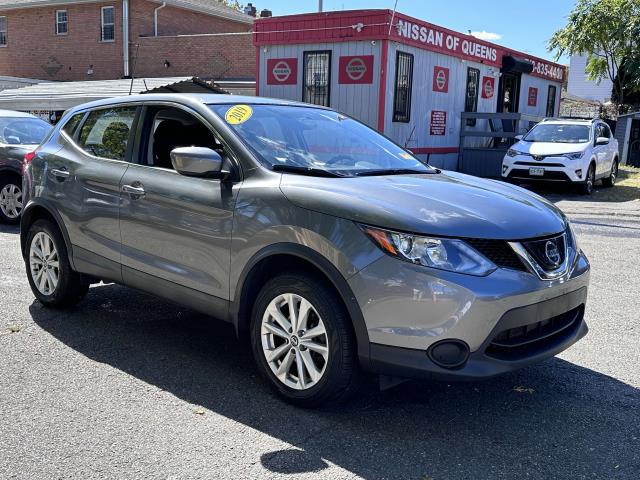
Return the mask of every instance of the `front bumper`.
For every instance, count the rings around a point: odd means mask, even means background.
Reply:
[[[580,161],[570,160],[565,157],[560,156],[556,157],[550,156],[541,161],[535,161],[531,156],[523,155],[513,157],[505,156],[503,160],[502,177],[506,179],[519,180],[546,181],[573,182],[581,182],[585,180],[586,171]],[[529,169],[532,168],[543,168],[545,173],[541,176],[535,175],[531,175]]]
[[[541,280],[531,273],[501,268],[487,277],[476,277],[434,270],[407,263],[385,256],[367,267],[350,279],[350,285],[360,305],[369,334],[370,346],[368,369],[376,373],[401,377],[434,377],[466,379],[480,379],[512,371],[555,355],[567,348],[586,334],[587,328],[583,318],[589,280],[589,264],[582,253],[567,276],[556,280]],[[470,351],[462,363],[454,368],[446,368],[434,362],[433,350],[437,344],[453,340]],[[514,343],[515,349],[509,349],[509,342]]]

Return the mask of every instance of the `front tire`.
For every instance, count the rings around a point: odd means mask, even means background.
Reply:
[[[595,182],[595,168],[594,164],[590,164],[587,173],[585,180],[581,186],[581,193],[584,195],[592,195]]]
[[[358,388],[360,377],[355,338],[348,313],[335,292],[316,277],[304,273],[292,272],[275,277],[264,286],[258,295],[253,308],[251,324],[251,338],[253,354],[259,369],[270,385],[285,401],[304,407],[313,407],[341,402],[350,397]]]
[[[611,170],[610,174],[608,177],[603,179],[603,186],[610,188],[614,186],[617,179],[618,173],[618,160],[614,159]]]
[[[27,236],[27,256],[25,260],[28,280],[34,295],[42,304],[48,307],[59,308],[71,307],[81,301],[88,292],[89,284],[80,274],[72,270],[63,238],[57,226],[47,220],[42,219],[32,223]]]
[[[23,208],[22,182],[20,176],[12,174],[0,177],[0,222],[11,224],[19,224],[20,218]]]

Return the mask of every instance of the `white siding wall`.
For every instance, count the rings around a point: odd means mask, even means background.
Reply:
[[[556,82],[552,82],[546,79],[529,75],[522,75],[521,82],[521,86],[519,102],[519,112],[525,114],[542,116],[546,116],[546,109],[548,96],[549,86],[553,84],[556,88],[555,112],[553,116],[557,116],[559,109],[561,89],[561,84]],[[529,87],[538,88],[537,104],[534,107],[528,106],[528,97]]]
[[[495,112],[497,103],[498,74],[499,69],[449,56],[401,44],[390,42],[389,50],[385,113],[385,133],[399,143],[403,145],[411,138],[407,144],[408,148],[446,148],[459,146],[460,123],[460,113],[464,111],[467,74],[468,67],[480,69],[480,85],[484,76],[494,76],[495,90],[493,97],[489,99],[483,99],[479,91],[477,112]],[[409,53],[414,55],[411,119],[409,123],[393,122],[393,110],[396,52],[398,51]],[[447,111],[447,126],[445,136],[430,135],[431,114],[433,110]],[[433,92],[434,66],[449,68],[449,82],[448,93]],[[458,153],[451,154],[431,154],[429,160],[432,165],[448,169],[455,169],[457,165]],[[488,139],[469,139],[467,145],[473,144],[480,145],[486,143]],[[487,129],[486,120],[479,120],[475,129]],[[427,155],[420,155],[423,159]]]
[[[259,92],[260,96],[286,99],[298,101],[302,101],[303,55],[305,51],[322,50],[332,50],[330,107],[359,119],[373,128],[377,126],[378,97],[380,74],[380,42],[346,42],[344,43],[330,43],[268,46],[266,53],[262,47],[260,54],[260,81]],[[374,55],[374,74],[372,84],[338,84],[339,56],[353,56],[355,55]],[[267,79],[266,66],[267,60],[274,58],[298,58],[298,77],[296,85],[267,85]]]
[[[570,65],[567,90],[569,94],[585,99],[603,102],[609,101],[611,97],[612,87],[612,82],[607,78],[601,80],[600,83],[593,81],[587,79],[587,75],[585,71],[587,60],[586,56],[575,55],[570,58]]]

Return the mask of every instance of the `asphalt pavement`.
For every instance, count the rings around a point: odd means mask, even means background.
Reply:
[[[591,333],[556,359],[483,383],[410,382],[380,393],[371,382],[352,403],[338,408],[308,411],[289,406],[276,399],[257,375],[248,349],[237,341],[230,326],[147,295],[115,285],[93,286],[85,301],[69,312],[43,309],[30,292],[20,255],[18,228],[0,226],[0,479],[60,479],[64,478],[165,479],[363,478],[370,479],[640,479],[640,201],[616,205],[573,199],[554,198],[573,220],[582,246],[592,262],[592,281],[586,315]]]

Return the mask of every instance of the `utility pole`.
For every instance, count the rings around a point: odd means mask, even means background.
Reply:
[[[318,0],[318,12],[322,12],[323,10],[323,0]]]

